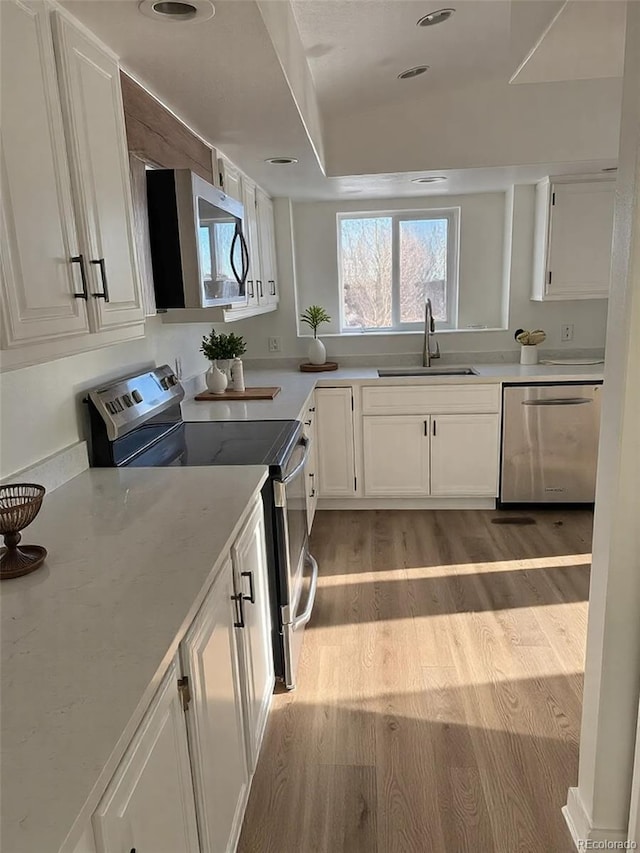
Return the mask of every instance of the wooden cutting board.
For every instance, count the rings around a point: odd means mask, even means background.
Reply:
[[[282,388],[273,386],[274,387],[246,387],[244,392],[228,390],[221,394],[215,394],[209,391],[203,392],[195,396],[195,401],[204,401],[208,402],[223,401],[242,401],[273,400],[280,392]]]

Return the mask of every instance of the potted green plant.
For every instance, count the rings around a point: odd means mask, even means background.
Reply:
[[[239,357],[246,352],[246,344],[243,337],[232,333],[216,333],[213,327],[209,336],[203,336],[200,350],[212,364],[206,375],[207,388],[214,393],[224,393],[230,380],[230,365],[232,360]]]
[[[326,349],[322,341],[318,338],[317,333],[318,329],[321,324],[331,322],[331,317],[323,307],[316,305],[312,305],[303,312],[300,316],[301,322],[311,327],[313,331],[313,338],[310,343],[308,353],[310,363],[318,365],[325,364],[326,360]]]

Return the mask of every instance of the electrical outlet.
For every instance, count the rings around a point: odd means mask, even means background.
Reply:
[[[561,326],[561,342],[568,342],[573,340],[574,327],[573,324],[566,324]]]
[[[269,351],[274,353],[281,352],[281,337],[270,337],[268,340],[268,347]]]

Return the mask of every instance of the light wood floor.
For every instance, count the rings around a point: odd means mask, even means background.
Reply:
[[[576,783],[592,517],[588,511],[508,513],[536,518],[531,526],[494,525],[491,520],[508,514],[487,511],[369,512],[323,512],[317,515],[311,547],[322,569],[316,608],[305,636],[298,690],[276,694],[238,848],[243,853],[564,853],[574,850],[560,811],[570,786]]]

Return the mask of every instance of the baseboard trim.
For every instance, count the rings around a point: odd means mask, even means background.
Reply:
[[[586,841],[603,842],[627,842],[628,834],[627,828],[621,829],[607,829],[593,826],[581,800],[578,788],[573,787],[569,789],[567,803],[562,809],[562,812],[577,850],[584,850]]]
[[[319,498],[317,506],[317,510],[439,510],[450,509],[454,510],[475,509],[487,509],[491,510],[496,508],[496,498],[476,498],[354,498]]]

